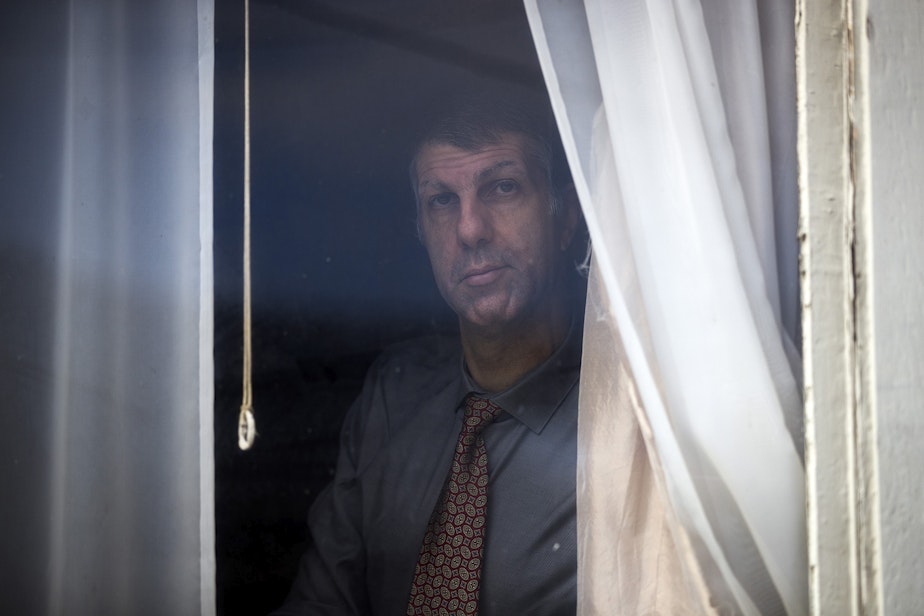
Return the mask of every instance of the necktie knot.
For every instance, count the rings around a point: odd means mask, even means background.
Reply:
[[[487,399],[471,394],[470,394],[466,397],[464,406],[465,418],[465,430],[469,433],[478,433],[488,424],[498,416],[502,409]]]

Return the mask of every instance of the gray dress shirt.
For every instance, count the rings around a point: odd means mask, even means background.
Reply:
[[[427,524],[446,480],[463,416],[461,405],[468,392],[479,391],[467,375],[458,340],[436,338],[399,345],[382,355],[371,368],[362,393],[345,420],[335,478],[311,507],[308,522],[313,543],[303,558],[289,598],[275,615],[405,614],[415,566]],[[577,410],[582,328],[576,323],[560,350],[508,390],[488,397],[506,411],[484,429],[490,477],[487,510],[487,524],[479,608],[480,616],[562,615],[576,612],[576,456]]]

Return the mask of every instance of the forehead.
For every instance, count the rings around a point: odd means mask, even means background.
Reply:
[[[473,150],[463,149],[447,143],[438,142],[425,144],[420,148],[416,161],[418,191],[435,186],[446,186],[463,185],[483,179],[489,179],[498,173],[529,173],[529,164],[525,149],[524,138],[517,135],[504,135],[501,139]]]

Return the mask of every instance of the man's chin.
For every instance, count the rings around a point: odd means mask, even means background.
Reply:
[[[504,302],[499,305],[483,305],[470,306],[465,310],[457,311],[462,325],[464,329],[486,333],[497,331],[501,332],[517,321],[517,311],[513,309],[508,302]]]

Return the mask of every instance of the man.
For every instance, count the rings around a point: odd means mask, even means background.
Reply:
[[[422,138],[411,167],[420,231],[440,293],[458,316],[460,340],[434,339],[400,345],[386,352],[371,369],[361,395],[345,421],[335,479],[314,504],[308,518],[312,540],[287,603],[276,614],[380,614],[477,613],[483,615],[574,614],[576,598],[575,491],[577,399],[581,330],[571,249],[581,219],[574,199],[558,180],[549,139],[536,115],[514,105],[481,103],[466,106],[441,120]]]

